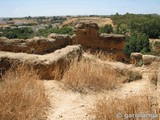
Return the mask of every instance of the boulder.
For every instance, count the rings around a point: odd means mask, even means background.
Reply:
[[[151,55],[143,55],[142,59],[144,64],[147,65],[148,65],[154,62],[160,62],[160,57],[155,56]]]
[[[77,58],[81,56],[81,46],[77,45],[75,46],[68,46],[60,50],[57,50],[53,53],[43,55],[39,55],[23,53],[18,53],[6,52],[0,51],[0,68],[3,69],[3,73],[7,70],[13,65],[26,64],[32,66],[37,70],[39,75],[40,75],[41,79],[54,79],[54,75],[53,72],[56,66],[60,66],[58,67],[62,70],[64,70],[67,64],[69,64],[71,59]]]
[[[142,61],[142,56],[144,56],[140,53],[131,53],[131,55],[130,56],[133,64],[137,64],[138,62]]]

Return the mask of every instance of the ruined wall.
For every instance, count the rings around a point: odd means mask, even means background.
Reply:
[[[30,39],[25,39],[27,40],[21,39],[14,39],[0,38],[0,51],[19,52],[27,53],[32,54],[44,54],[53,52],[58,49],[60,49],[67,46],[68,45],[75,45],[79,44],[83,46],[83,48],[90,48],[93,50],[100,50],[104,51],[108,53],[112,56],[116,58],[116,60],[123,61],[121,60],[126,60],[129,58],[123,52],[123,51],[125,44],[125,36],[121,35],[101,34],[100,36],[99,32],[99,28],[97,24],[95,23],[80,23],[75,26],[75,35],[71,37],[67,35],[57,34],[53,33],[48,36],[47,38],[43,37],[37,37]]]
[[[31,39],[9,39],[1,37],[0,40],[0,51],[5,51],[14,52],[18,53],[16,52],[22,52],[32,54],[30,53],[37,54],[44,54],[48,53],[53,52],[58,49],[65,47],[69,44],[71,40],[70,40],[71,38],[70,37],[66,35],[62,35],[54,34],[54,38],[53,35],[53,34],[48,37],[49,38],[41,37],[35,37]]]
[[[99,28],[97,24],[93,23],[81,23],[77,25],[76,24],[75,30],[75,34],[76,34],[73,39],[73,44],[80,44],[84,47],[86,47],[94,49],[107,51],[107,52],[116,57],[117,60],[127,60],[128,58],[128,56],[123,53],[123,51],[125,44],[125,36],[121,35],[102,34],[100,36],[99,32]]]
[[[68,46],[60,50],[57,50],[53,53],[48,54],[44,55],[39,55],[23,53],[3,52],[5,51],[0,51],[0,67],[1,69],[0,78],[2,73],[3,74],[10,68],[14,66],[12,65],[16,66],[22,64],[28,65],[33,67],[37,72],[38,70],[38,75],[39,75],[41,79],[47,79],[45,80],[53,79],[55,78],[55,74],[52,72],[56,69],[57,65],[61,70],[64,70],[67,64],[70,64],[70,61],[75,58],[77,58],[81,56],[81,46],[77,45],[75,46]]]

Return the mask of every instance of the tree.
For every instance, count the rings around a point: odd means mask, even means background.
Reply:
[[[122,34],[124,34],[126,32],[130,33],[130,31],[135,32],[145,33],[149,38],[158,38],[160,35],[160,15],[150,14],[146,15],[140,14],[132,14],[126,13],[128,14],[122,15],[116,14],[111,16],[111,20],[112,19],[114,24],[117,26],[116,29],[115,33]]]
[[[106,24],[105,26],[100,28],[100,33],[109,33],[109,34],[113,32],[113,28],[111,24]]]
[[[125,47],[124,52],[129,55],[133,52],[137,52],[146,53],[150,51],[149,39],[147,35],[146,34],[138,33],[132,33],[130,36],[126,37],[126,43]]]
[[[118,24],[115,29],[114,33],[117,34],[121,34],[125,35],[129,33],[129,30],[127,25],[123,23],[122,24]]]

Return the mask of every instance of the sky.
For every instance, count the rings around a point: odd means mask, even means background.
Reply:
[[[16,17],[35,16],[52,16],[71,15],[109,15],[117,13],[124,14],[128,12],[129,13],[146,14],[155,13],[160,14],[160,0],[0,0],[0,17]]]

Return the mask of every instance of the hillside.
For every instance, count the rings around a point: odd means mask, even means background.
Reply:
[[[75,17],[71,18],[73,17],[68,17],[66,21],[63,22],[62,26],[67,25],[72,25],[73,26],[77,24],[77,23],[84,22],[89,22],[96,23],[100,26],[105,26],[103,25],[109,24],[113,25],[113,23],[111,19],[110,18],[96,17]]]

